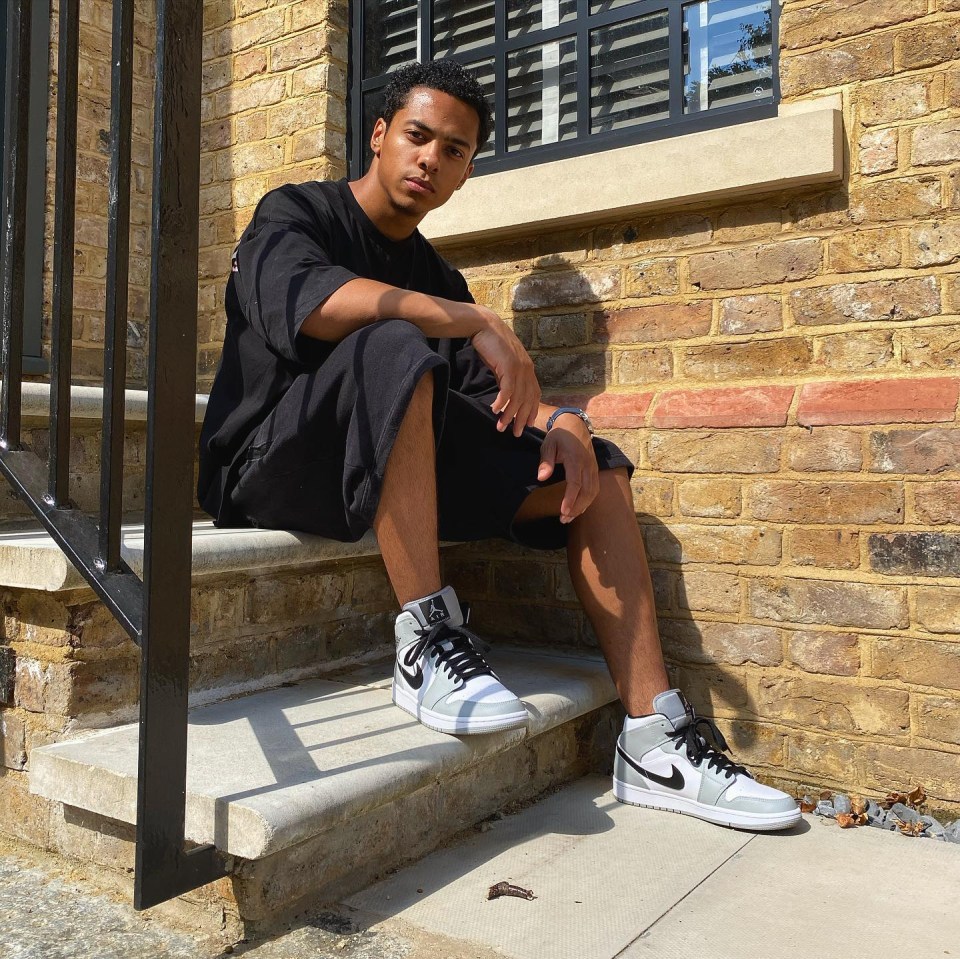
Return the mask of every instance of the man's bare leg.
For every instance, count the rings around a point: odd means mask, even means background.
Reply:
[[[433,424],[433,374],[429,371],[419,381],[398,433],[386,468],[379,506],[373,525],[388,574],[400,605],[436,592],[441,588],[439,564],[435,447]]]
[[[575,590],[592,624],[621,700],[630,715],[650,714],[653,697],[669,688],[659,639],[653,594],[643,541],[636,520],[626,469],[600,471],[600,491],[590,507],[570,524],[568,543],[568,563]],[[559,515],[565,484],[559,483],[534,491],[522,505],[514,522]]]

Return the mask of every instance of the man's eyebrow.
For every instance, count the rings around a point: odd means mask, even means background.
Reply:
[[[406,121],[420,130],[431,135],[436,135],[434,130],[427,125],[416,119],[410,119]],[[473,148],[469,142],[457,137],[449,137],[443,137],[449,142],[463,147],[469,150]]]

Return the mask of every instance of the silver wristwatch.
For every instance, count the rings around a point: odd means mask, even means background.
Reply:
[[[551,429],[555,421],[561,414],[570,413],[579,416],[586,426],[589,433],[593,436],[594,432],[592,424],[587,414],[583,409],[572,407],[560,407],[551,414],[546,423],[546,432]]]

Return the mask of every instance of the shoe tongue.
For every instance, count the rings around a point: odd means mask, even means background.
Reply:
[[[427,627],[442,623],[455,627],[463,625],[464,621],[464,615],[454,589],[448,585],[438,592],[403,605],[403,610],[411,612],[422,626]]]
[[[681,692],[675,688],[654,696],[652,705],[655,712],[664,716],[670,721],[674,731],[679,731],[689,725],[690,720],[686,702]]]

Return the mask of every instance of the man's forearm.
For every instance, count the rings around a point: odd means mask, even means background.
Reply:
[[[308,315],[301,327],[301,332],[316,339],[338,342],[354,331],[377,321],[390,318],[404,319],[412,323],[430,337],[447,338],[472,337],[489,323],[489,311],[474,304],[458,302],[418,292],[402,289],[364,278],[357,278],[343,285]]]

